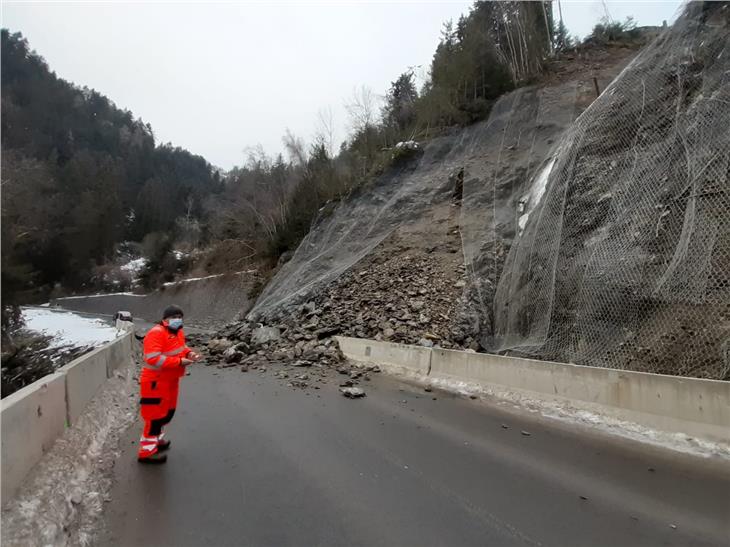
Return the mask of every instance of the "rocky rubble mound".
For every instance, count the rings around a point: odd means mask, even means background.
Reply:
[[[367,381],[373,369],[362,369],[346,363],[334,337],[338,335],[428,346],[478,349],[478,344],[470,334],[475,332],[461,311],[465,307],[462,301],[465,283],[465,273],[461,258],[458,232],[454,231],[440,246],[417,248],[404,245],[394,237],[384,243],[378,251],[367,257],[309,301],[289,308],[268,324],[247,320],[229,324],[207,341],[190,335],[191,343],[203,348],[208,363],[224,367],[240,366],[242,370],[266,371],[268,367],[277,366],[276,374],[294,387],[308,387],[322,381],[333,371],[342,388],[355,387],[361,379]]]
[[[191,344],[201,350],[206,366],[216,365],[221,368],[238,366],[242,372],[255,371],[264,374],[272,368],[274,377],[285,382],[289,387],[304,389],[309,388],[320,389],[320,384],[329,383],[333,377],[342,390],[343,396],[358,397],[365,393],[360,389],[351,390],[362,381],[370,381],[370,373],[381,372],[378,366],[355,365],[347,363],[334,338],[321,339],[317,334],[289,332],[278,327],[256,326],[246,323],[231,326],[215,338],[207,339],[200,335],[192,335],[188,337]]]
[[[455,319],[465,282],[463,265],[456,266],[456,271],[448,271],[434,249],[420,250],[396,247],[384,252],[375,253],[336,281],[313,299],[280,318],[278,323],[301,334],[312,332],[320,336],[342,335],[411,344],[438,345],[446,348],[469,346],[472,342]]]

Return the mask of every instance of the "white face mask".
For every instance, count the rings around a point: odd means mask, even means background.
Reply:
[[[168,327],[172,330],[179,330],[183,325],[183,319],[181,318],[173,318],[169,320],[168,321]]]

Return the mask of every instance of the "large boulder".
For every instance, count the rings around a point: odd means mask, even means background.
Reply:
[[[211,354],[222,353],[224,352],[232,346],[234,342],[230,340],[223,338],[219,338],[208,341],[208,349]]]
[[[257,328],[252,332],[251,339],[251,343],[255,345],[261,345],[281,340],[281,332],[279,328],[275,327],[270,327],[262,326]]]

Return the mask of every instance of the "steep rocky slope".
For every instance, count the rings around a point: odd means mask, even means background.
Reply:
[[[581,60],[591,68],[578,72],[560,66],[542,84],[512,92],[496,102],[487,121],[429,141],[419,156],[393,166],[384,175],[324,215],[262,293],[247,320],[222,329],[221,336],[240,342],[240,356],[230,348],[227,359],[257,362],[285,357],[340,361],[329,339],[334,333],[412,343],[505,352],[588,365],[727,379],[730,305],[730,207],[728,169],[730,102],[727,82],[730,34],[726,4],[691,5],[680,20],[627,66],[633,52],[620,50],[606,56]],[[595,100],[594,76],[603,94]],[[274,333],[263,341],[260,332]]]
[[[486,323],[479,314],[473,287],[467,290],[467,267],[481,249],[493,247],[493,220],[480,215],[491,192],[465,200],[458,191],[461,187],[464,194],[481,185],[491,189],[498,178],[502,248],[496,260],[501,265],[516,231],[517,207],[531,176],[573,120],[595,99],[593,76],[604,88],[636,54],[633,49],[619,48],[589,52],[570,63],[583,65],[580,78],[558,67],[545,84],[520,90],[501,98],[487,121],[430,141],[421,155],[393,167],[369,187],[360,190],[320,220],[294,254],[263,291],[247,322],[234,322],[219,334],[243,342],[248,352],[262,351],[253,361],[265,361],[264,352],[304,341],[304,345],[316,347],[333,333],[410,343],[435,344],[445,347],[480,349],[480,331]],[[251,334],[259,324],[278,326],[284,333],[280,341],[251,345]],[[485,242],[472,243],[481,237]]]
[[[726,129],[730,118],[730,7],[725,3],[691,3],[672,29],[646,48],[573,125],[562,140],[545,185],[544,194],[509,253],[505,269],[500,275],[494,304],[495,324],[491,332],[483,332],[483,343],[496,350],[513,350],[543,358],[642,371],[726,379],[730,377],[730,178],[730,134]]]

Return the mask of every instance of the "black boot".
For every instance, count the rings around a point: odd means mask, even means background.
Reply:
[[[138,462],[143,463],[156,464],[160,464],[165,463],[167,459],[167,455],[161,454],[159,452],[155,452],[155,453],[149,456],[145,457],[138,457]]]
[[[158,452],[166,451],[170,448],[171,442],[168,440],[162,440],[157,443],[157,448]]]

